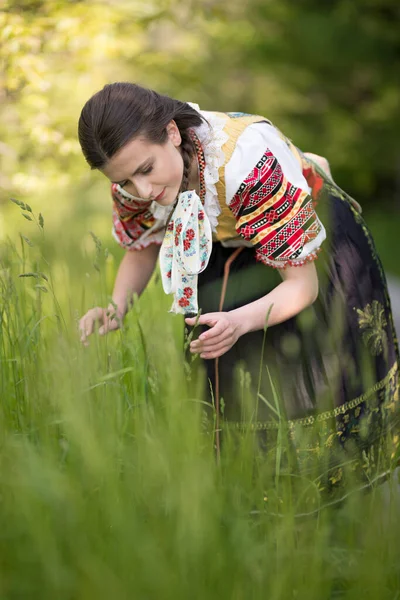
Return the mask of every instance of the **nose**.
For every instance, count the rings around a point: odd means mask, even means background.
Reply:
[[[150,182],[144,178],[139,178],[134,181],[134,185],[136,189],[137,193],[140,198],[147,199],[151,197],[152,197],[152,186]]]

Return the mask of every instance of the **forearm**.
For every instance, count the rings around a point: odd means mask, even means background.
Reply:
[[[239,326],[241,334],[247,333],[251,331],[259,330],[264,328],[268,311],[271,309],[268,320],[268,326],[272,326],[281,323],[298,314],[303,310],[314,302],[318,294],[318,286],[317,282],[311,286],[309,280],[300,279],[289,279],[285,280],[265,296],[230,312]]]
[[[160,247],[154,243],[142,250],[127,251],[121,261],[115,281],[112,299],[117,308],[118,315],[122,317],[125,315],[132,301],[133,297],[136,293],[139,297],[147,285],[155,268]]]

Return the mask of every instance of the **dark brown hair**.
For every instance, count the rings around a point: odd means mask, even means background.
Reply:
[[[201,125],[204,120],[200,114],[187,103],[159,94],[154,91],[132,83],[118,82],[106,86],[90,98],[83,107],[79,120],[78,131],[79,141],[86,160],[92,169],[100,169],[127,143],[139,135],[145,136],[150,142],[162,144],[167,140],[167,133],[166,128],[171,119],[175,121],[182,137],[181,150],[184,166],[184,174],[182,184],[182,189],[186,188],[192,156],[195,152],[189,133],[189,129]]]

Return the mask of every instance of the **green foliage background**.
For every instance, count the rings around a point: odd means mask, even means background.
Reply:
[[[331,0],[323,3],[312,0],[274,2],[270,0],[229,1],[125,0],[104,1],[6,0],[0,15],[0,59],[2,66],[0,83],[1,237],[14,231],[14,219],[6,206],[10,196],[31,200],[37,209],[45,213],[56,236],[67,234],[81,245],[83,233],[93,228],[108,239],[110,209],[107,184],[86,168],[77,143],[76,126],[82,105],[89,96],[109,81],[124,80],[136,81],[173,96],[197,102],[204,109],[239,110],[263,114],[277,124],[302,149],[319,153],[329,158],[336,181],[363,204],[387,268],[400,272],[395,257],[398,247],[389,245],[397,229],[400,200],[399,84],[400,56],[399,22],[400,10],[397,0]]]
[[[104,338],[94,335],[88,349],[79,344],[76,321],[91,305],[107,305],[121,250],[111,239],[109,185],[99,173],[90,172],[80,154],[76,132],[80,109],[88,97],[109,81],[132,80],[209,109],[264,113],[302,148],[328,157],[336,180],[363,204],[387,269],[400,274],[397,262],[400,195],[399,100],[399,8],[395,0],[323,0],[258,0],[219,2],[212,0],[116,0],[112,1],[2,0],[0,12],[0,598],[8,599],[206,598],[299,600],[399,598],[400,582],[398,480],[365,493],[343,489],[347,499],[342,506],[326,506],[319,484],[324,456],[317,456],[314,467],[294,477],[283,469],[284,431],[274,456],[257,455],[251,434],[227,446],[219,465],[214,457],[215,426],[205,419],[199,380],[186,381],[182,364],[182,321],[166,315],[170,302],[156,276],[129,315],[122,330]],[[364,466],[367,476],[379,460],[371,455]]]

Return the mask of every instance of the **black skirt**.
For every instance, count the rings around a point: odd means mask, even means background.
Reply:
[[[218,376],[220,417],[224,427],[238,430],[250,428],[256,430],[265,445],[275,445],[277,429],[285,422],[298,459],[303,464],[325,448],[350,448],[352,459],[359,463],[371,462],[371,454],[386,457],[384,469],[398,459],[399,424],[398,375],[399,355],[385,276],[369,230],[351,198],[331,182],[326,182],[316,211],[328,232],[316,263],[319,281],[319,295],[316,302],[296,317],[268,329],[244,334],[233,347],[218,360],[218,375],[215,360],[205,360],[206,372],[214,394]],[[282,281],[279,271],[257,262],[254,249],[245,247],[235,258],[230,266],[223,311],[229,311],[264,296]],[[214,243],[209,265],[198,279],[199,305],[203,313],[219,311],[225,264],[235,249],[223,247],[220,243]],[[331,480],[339,477],[336,471]]]

